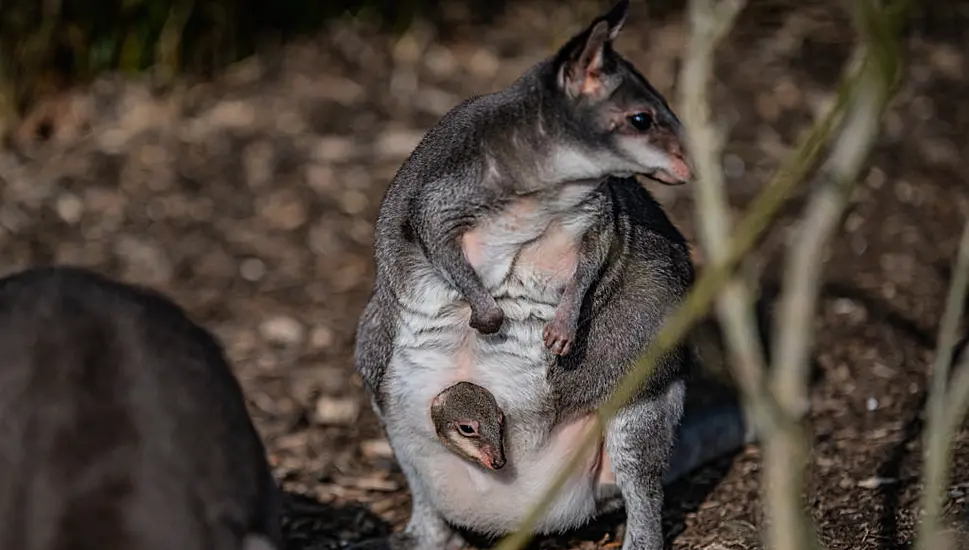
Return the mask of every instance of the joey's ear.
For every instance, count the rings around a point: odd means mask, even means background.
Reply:
[[[596,18],[585,31],[575,36],[561,48],[557,56],[558,62],[558,77],[560,86],[572,97],[587,96],[596,96],[604,93],[603,68],[605,49],[618,35],[627,17],[629,4],[629,0],[621,0],[614,5],[610,11]]]

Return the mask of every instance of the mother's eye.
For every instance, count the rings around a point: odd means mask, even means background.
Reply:
[[[649,130],[653,124],[653,120],[650,114],[643,112],[639,112],[627,117],[627,119],[633,128],[641,132]]]

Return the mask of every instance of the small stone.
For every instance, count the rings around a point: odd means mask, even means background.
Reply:
[[[262,337],[269,343],[287,346],[296,346],[303,340],[304,330],[301,324],[295,319],[288,316],[281,315],[266,320],[260,325],[259,330]]]
[[[244,129],[256,123],[256,112],[254,107],[247,103],[237,100],[222,101],[207,113],[209,121],[215,126],[230,129]]]
[[[456,70],[457,66],[457,61],[452,53],[447,48],[439,47],[432,47],[423,55],[423,60],[428,69],[437,76],[448,76]]]
[[[319,424],[332,425],[346,425],[356,421],[360,411],[360,405],[357,399],[351,398],[340,398],[328,396],[323,396],[318,399],[316,404],[315,419]]]
[[[331,193],[336,188],[337,184],[333,171],[330,167],[317,164],[311,164],[305,168],[305,179],[310,188],[321,194]]]
[[[324,136],[319,139],[313,151],[313,157],[317,160],[326,163],[345,161],[352,158],[355,148],[354,142],[349,138],[338,136]]]
[[[380,458],[389,458],[393,457],[393,452],[389,442],[385,439],[372,439],[363,442],[361,445],[361,449],[364,455],[371,459]]]
[[[848,298],[839,298],[834,301],[833,308],[835,313],[839,315],[848,315],[853,313],[858,310],[859,306],[855,301]]]
[[[481,78],[491,78],[496,74],[499,69],[501,64],[499,59],[491,52],[485,49],[478,49],[472,56],[469,62],[468,67],[472,73]]]
[[[867,399],[866,403],[866,407],[868,411],[874,411],[878,408],[878,404],[879,404],[877,399],[873,397],[871,397]]]
[[[292,112],[284,112],[277,117],[276,122],[276,128],[283,133],[291,135],[296,135],[305,130],[305,123],[298,113]]]
[[[242,158],[243,169],[248,186],[255,189],[263,186],[267,184],[271,181],[273,174],[274,151],[271,144],[266,141],[260,141],[249,145],[245,148]]]
[[[891,478],[885,478],[874,476],[857,483],[857,486],[862,488],[869,489],[876,489],[884,485],[893,484],[897,482],[897,479]]]
[[[822,468],[829,468],[835,465],[835,461],[829,458],[825,457],[819,457],[815,459],[815,463]]]
[[[313,328],[310,334],[310,345],[316,349],[324,349],[330,347],[333,343],[335,338],[332,330],[328,327],[320,325]]]
[[[349,190],[341,195],[341,204],[342,208],[347,214],[354,215],[362,213],[367,207],[369,203],[368,197],[362,192],[355,190]]]
[[[793,109],[797,107],[801,101],[801,97],[800,88],[791,80],[786,78],[779,81],[775,87],[775,98],[783,109]]]
[[[929,58],[933,66],[948,77],[957,80],[962,80],[964,71],[964,61],[963,54],[957,49],[947,44],[935,45]]]
[[[308,217],[308,207],[294,190],[288,189],[283,189],[272,193],[258,202],[259,215],[276,228],[288,231],[296,229],[305,223]]]
[[[374,146],[378,157],[384,158],[401,159],[409,155],[418,144],[423,137],[425,131],[419,130],[393,129],[388,129],[379,136]]]
[[[723,162],[724,171],[728,178],[735,179],[739,179],[743,177],[745,173],[745,164],[742,158],[734,154],[725,154]]]
[[[761,94],[756,99],[755,104],[758,112],[762,118],[769,122],[773,122],[776,121],[780,114],[780,108],[775,98],[766,94]]]
[[[408,32],[403,34],[394,46],[392,52],[395,59],[400,63],[409,65],[415,63],[420,59],[423,52],[420,42],[417,37],[416,33],[412,32]]]
[[[116,255],[124,264],[127,278],[149,285],[161,285],[172,279],[174,268],[164,248],[153,240],[132,236],[123,236],[115,243],[114,251]]]
[[[142,147],[140,151],[140,158],[143,163],[149,166],[154,167],[160,166],[170,161],[168,152],[161,146],[154,144],[150,144]]]
[[[330,75],[328,76],[322,76],[319,80],[315,82],[314,89],[315,94],[322,99],[328,99],[348,106],[358,102],[365,97],[366,91],[362,86],[353,81],[343,77]]]
[[[75,195],[68,193],[64,193],[58,199],[56,205],[56,209],[59,217],[65,222],[71,225],[76,225],[80,220],[83,214],[84,206],[82,200]]]
[[[259,258],[246,258],[240,265],[239,271],[241,276],[246,280],[250,282],[256,282],[262,279],[266,273],[266,266]]]

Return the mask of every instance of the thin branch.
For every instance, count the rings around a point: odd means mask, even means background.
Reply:
[[[681,81],[681,104],[692,158],[696,166],[696,219],[699,230],[699,241],[711,263],[721,263],[725,254],[730,227],[722,166],[719,159],[722,152],[723,137],[709,120],[708,82],[713,75],[714,52],[747,2],[740,0],[718,3],[711,0],[690,0],[688,14],[691,30],[685,53]],[[735,276],[726,286],[717,300],[717,310],[726,334],[732,369],[745,395],[760,393],[764,369],[763,351],[759,342],[751,292],[741,277]]]
[[[874,43],[876,32],[872,27],[881,22],[867,17],[877,1],[868,0],[857,4],[863,12],[858,17],[861,33],[878,61],[867,64],[863,79],[852,98],[848,115],[838,138],[831,149],[831,155],[820,171],[821,181],[810,199],[802,222],[791,234],[788,259],[786,263],[779,309],[777,332],[773,357],[778,367],[773,373],[772,388],[778,399],[796,419],[808,411],[808,359],[814,336],[813,324],[823,269],[823,254],[842,217],[851,192],[876,140],[882,115],[893,92],[892,87],[899,65],[898,58],[885,57],[883,52],[896,50],[892,36],[877,36],[881,43]]]
[[[687,44],[681,80],[681,104],[692,156],[697,172],[695,201],[699,241],[710,263],[716,265],[723,261],[730,229],[729,212],[721,161],[723,139],[709,118],[708,86],[713,73],[713,58],[719,39],[725,34],[721,29],[732,24],[742,5],[738,3],[714,5],[713,0],[693,0],[689,3],[690,39]],[[786,423],[774,424],[784,419],[775,413],[777,407],[772,396],[766,393],[764,355],[758,332],[751,290],[741,275],[735,275],[724,287],[716,301],[717,315],[725,333],[730,369],[741,390],[744,404],[760,431],[774,434],[797,429]],[[795,516],[782,523],[788,527],[787,548],[810,548],[816,546],[807,518]],[[781,509],[797,510],[800,502],[797,486],[792,491],[788,486]],[[775,501],[769,507],[777,507]]]
[[[792,234],[782,288],[771,376],[772,393],[780,409],[785,429],[765,434],[764,459],[764,478],[766,505],[772,516],[767,535],[768,547],[801,550],[817,548],[818,542],[801,497],[804,472],[810,447],[800,421],[808,410],[809,356],[813,341],[813,327],[823,271],[823,253],[842,218],[851,191],[875,143],[883,114],[893,93],[899,65],[897,33],[889,32],[898,28],[890,18],[906,12],[888,10],[874,18],[877,0],[856,3],[859,12],[856,22],[865,49],[870,55],[863,65],[859,84],[852,92],[847,115],[827,161],[819,172],[821,180],[811,197],[801,224]],[[906,0],[900,0],[896,6],[902,6]]]
[[[966,352],[962,364],[948,393],[949,367],[957,337],[957,330],[966,300],[969,283],[969,220],[964,229],[939,331],[928,409],[928,424],[924,451],[925,463],[922,505],[924,516],[918,533],[917,548],[924,550],[936,549],[935,538],[939,532],[940,515],[948,482],[950,442],[958,428],[969,404],[969,352]]]
[[[798,422],[808,410],[809,355],[813,338],[813,326],[824,263],[822,255],[842,216],[851,190],[875,140],[888,90],[873,77],[860,82],[844,127],[834,145],[834,154],[822,172],[827,176],[811,196],[805,217],[794,231],[789,250],[776,326],[779,345],[775,351],[771,378],[772,396],[776,401],[783,423],[783,429],[764,434],[764,473],[765,505],[772,517],[767,535],[768,547],[804,550],[818,547],[817,536],[807,515],[801,494],[806,460],[810,450],[803,428]]]

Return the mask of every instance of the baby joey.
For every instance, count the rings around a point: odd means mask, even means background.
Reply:
[[[431,417],[438,437],[446,447],[467,460],[478,463],[490,470],[500,470],[506,463],[503,444],[504,415],[491,392],[479,385],[466,381],[462,381],[446,388],[433,399],[430,410]]]

